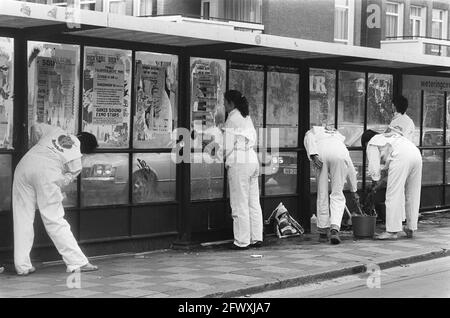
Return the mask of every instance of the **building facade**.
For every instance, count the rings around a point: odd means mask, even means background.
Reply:
[[[260,178],[261,203],[266,218],[281,201],[308,231],[310,215],[315,211],[316,182],[305,154],[303,136],[310,126],[327,119],[343,134],[358,172],[358,188],[363,192],[370,180],[366,175],[366,158],[360,144],[361,133],[366,129],[385,130],[392,116],[391,97],[403,93],[410,101],[409,113],[417,126],[415,142],[425,158],[421,206],[423,210],[450,207],[450,140],[448,136],[450,100],[450,75],[443,67],[409,62],[380,62],[377,49],[363,48],[367,58],[342,54],[333,57],[307,49],[300,55],[256,47],[252,52],[243,44],[223,42],[217,37],[209,44],[203,40],[159,34],[131,29],[132,24],[156,26],[153,18],[134,18],[132,12],[147,5],[145,15],[159,15],[165,25],[198,28],[198,21],[173,19],[173,15],[197,16],[206,21],[206,26],[227,34],[253,36],[256,43],[265,39],[260,32],[273,34],[272,40],[289,41],[277,35],[285,32],[297,46],[296,39],[319,39],[324,42],[297,41],[303,46],[321,47],[325,44],[337,51],[364,39],[354,26],[363,24],[366,3],[358,2],[350,9],[349,1],[247,1],[227,1],[231,7],[219,1],[83,1],[79,3],[96,12],[91,23],[72,29],[65,25],[52,25],[51,15],[62,13],[64,3],[42,6],[22,4],[17,10],[25,25],[0,12],[0,83],[2,91],[0,99],[0,254],[10,258],[12,250],[11,186],[14,167],[29,147],[29,129],[36,121],[60,126],[72,132],[89,131],[99,138],[100,150],[95,154],[84,158],[83,170],[77,182],[65,189],[66,196],[64,203],[68,220],[76,237],[89,256],[170,247],[186,247],[193,243],[232,238],[232,229],[226,175],[223,164],[202,151],[204,145],[213,141],[226,117],[223,102],[223,92],[232,88],[241,90],[250,101],[252,118],[257,128],[279,129],[279,147],[273,147],[268,137],[260,146],[262,174]],[[37,216],[34,258],[49,260],[58,257]],[[182,150],[190,149],[191,161],[179,163],[172,159],[179,144],[172,131],[183,127],[195,132]],[[104,29],[95,25],[110,12],[114,13],[108,18],[113,21],[118,13],[126,15],[131,27]],[[289,27],[289,3],[311,22]],[[430,53],[429,59],[447,65],[445,56]],[[46,19],[34,20],[27,17],[40,10],[46,13]],[[170,10],[189,2],[189,13]],[[325,16],[323,24],[313,28],[308,24]],[[272,23],[285,17],[286,25]],[[197,45],[183,46],[183,41],[193,41]],[[230,27],[223,20],[234,18]],[[399,40],[382,38],[393,43]],[[426,62],[426,51],[421,57]]]

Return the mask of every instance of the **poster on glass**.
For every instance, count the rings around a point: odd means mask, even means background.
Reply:
[[[13,58],[13,39],[0,37],[0,148],[12,149],[12,140],[13,118],[13,65],[14,65]]]
[[[131,51],[85,47],[85,61],[83,77],[83,131],[92,132],[97,138],[101,148],[128,148],[129,132],[130,84],[131,80]]]
[[[77,131],[78,119],[78,71],[79,47],[74,45],[69,45],[39,42],[28,42],[28,85],[29,89],[28,108],[28,128],[30,134],[32,125],[38,123],[42,123],[59,127],[68,132],[75,134]],[[29,137],[30,147],[33,139]]]
[[[177,56],[162,54],[142,52],[136,52],[135,78],[136,106],[134,121],[134,137],[133,144],[135,148],[171,148],[173,145],[172,131],[176,125],[176,113],[178,81],[177,76],[178,60]]]

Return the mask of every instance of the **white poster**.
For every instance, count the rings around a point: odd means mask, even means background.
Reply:
[[[13,116],[13,44],[13,40],[8,38],[0,38],[0,149],[3,148],[12,149]]]
[[[123,65],[119,65],[103,62],[95,62],[95,71],[93,79],[93,124],[108,125],[112,125],[121,124],[123,121],[123,105],[124,91],[123,87],[124,79],[124,70]],[[106,60],[106,56],[97,56],[97,58]]]

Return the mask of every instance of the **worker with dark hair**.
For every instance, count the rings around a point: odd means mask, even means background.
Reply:
[[[405,113],[408,108],[408,101],[405,97],[400,95],[393,98],[393,104],[396,110],[393,118],[389,126],[391,129],[395,129],[399,133],[414,143],[414,137],[415,127],[414,123],[410,117]]]
[[[61,188],[73,181],[82,170],[82,154],[92,153],[98,146],[95,136],[87,132],[83,132],[75,136],[66,132],[60,128],[44,124],[35,124],[31,129],[31,142],[36,144],[28,151],[18,164],[14,173],[13,188],[13,215],[14,237],[14,263],[17,274],[23,276],[34,272],[35,268],[31,264],[30,255],[34,238],[34,231],[33,226],[36,206],[38,207],[46,230],[66,264],[68,272],[97,270],[96,266],[90,264],[78,245],[71,231],[68,222],[64,219],[63,196]]]
[[[257,133],[254,127],[252,120],[249,115],[249,105],[247,100],[238,90],[229,90],[224,95],[225,105],[228,116],[224,128],[224,154],[227,171],[230,193],[230,203],[232,211],[234,240],[230,247],[237,250],[244,249],[251,247],[261,247],[263,240],[263,218],[259,194],[258,177],[260,172],[258,158],[255,149],[257,142]]]

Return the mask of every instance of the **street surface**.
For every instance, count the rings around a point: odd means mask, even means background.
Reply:
[[[290,288],[265,292],[253,295],[250,297],[265,298],[378,298],[450,298],[450,257],[436,259],[383,270],[379,276],[374,272],[370,275],[366,273],[357,275],[346,276],[326,281]],[[373,288],[368,288],[367,281],[368,283]]]

